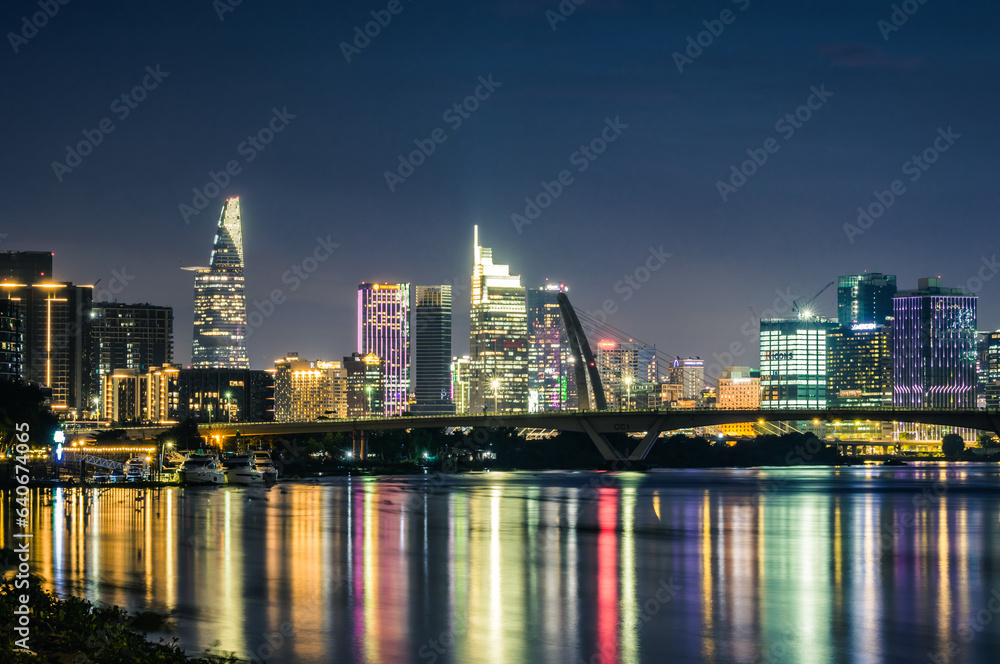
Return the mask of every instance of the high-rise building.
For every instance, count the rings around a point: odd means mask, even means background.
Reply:
[[[526,411],[528,406],[528,335],[525,290],[518,275],[509,275],[509,265],[494,264],[491,248],[479,246],[478,226],[474,226],[474,262],[472,280],[470,342],[470,411],[475,412],[507,412]]]
[[[373,353],[363,355],[354,352],[351,356],[343,358],[343,365],[346,371],[347,383],[347,408],[349,417],[382,417],[385,413],[385,406],[382,400],[385,393],[385,373],[383,361]]]
[[[140,374],[136,369],[116,369],[111,374],[100,374],[100,416],[112,422],[152,422],[156,423],[177,421],[179,414],[179,383],[178,379],[181,369],[179,365],[165,364]]]
[[[453,357],[451,367],[452,389],[452,397],[457,413],[461,414],[470,412],[469,408],[470,390],[470,360],[469,356],[464,356],[460,357]]]
[[[24,326],[20,308],[16,300],[0,299],[0,381],[16,382],[23,379],[24,371]]]
[[[405,283],[395,284],[362,283],[358,287],[358,330],[357,339],[358,353],[363,356],[373,354],[379,358],[384,372],[384,392],[380,401],[384,410],[383,414],[389,416],[399,415],[408,410],[408,402],[410,383],[410,331],[409,327],[410,285]]]
[[[878,408],[892,405],[892,331],[890,326],[873,323],[854,323],[849,326],[841,326],[828,332],[827,345],[827,401],[829,407],[849,407]]]
[[[125,304],[101,302],[92,304],[90,316],[90,326],[95,390],[99,390],[100,376],[109,375],[120,369],[132,369],[141,374],[173,361],[173,340],[172,333],[173,313],[171,308],[144,304]]]
[[[198,421],[274,421],[274,370],[262,370],[215,368],[179,369],[177,377],[178,386],[177,409],[174,419],[182,420],[190,417]]]
[[[912,408],[971,408],[976,406],[976,343],[977,297],[956,288],[943,288],[939,278],[919,279],[917,291],[898,291],[893,300],[893,406]]]
[[[685,358],[675,357],[671,364],[669,375],[670,383],[682,385],[681,398],[686,399],[698,399],[704,386],[704,362],[700,357],[692,358]]]
[[[569,344],[568,336],[557,299],[558,293],[567,290],[563,284],[547,284],[543,288],[526,290],[526,303],[528,327],[528,345],[529,349],[528,368],[529,410],[545,411],[577,408],[574,361]]]
[[[1000,330],[980,333],[979,352],[978,380],[984,407],[995,409],[1000,408]]]
[[[726,410],[753,410],[761,408],[761,392],[760,371],[744,366],[725,367],[722,376],[718,379],[716,408]],[[753,421],[720,425],[718,429],[728,436],[737,436],[750,437],[756,434],[755,426]]]
[[[195,272],[195,301],[192,364],[193,368],[217,368],[248,369],[249,363],[246,346],[247,321],[241,215],[239,197],[227,199],[220,216],[209,267],[184,268]]]
[[[595,359],[608,406],[612,409],[632,409],[636,407],[636,397],[639,383],[649,383],[646,379],[647,367],[640,371],[640,352],[647,347],[635,341],[621,342],[610,340],[600,340],[597,344],[597,351]]]
[[[348,417],[347,398],[347,373],[340,361],[312,361],[299,359],[298,353],[288,353],[286,357],[275,361],[274,387],[275,397],[275,420],[280,421],[312,421],[322,418],[344,418]]]
[[[807,408],[822,409],[827,407],[827,334],[838,326],[836,322],[822,317],[810,317],[761,319],[760,324],[760,376],[762,391],[761,408]]]
[[[892,299],[897,290],[895,275],[887,275],[880,273],[863,273],[865,274],[840,276],[838,280],[838,323],[847,329],[856,324],[869,324],[884,325],[893,314]]]
[[[452,399],[451,370],[452,346],[452,289],[450,285],[419,286],[415,286],[414,316],[415,320],[414,339],[415,403],[413,410],[416,415],[445,415],[455,413],[455,405]]]

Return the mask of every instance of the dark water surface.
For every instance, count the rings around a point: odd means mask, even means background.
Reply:
[[[287,483],[268,490],[237,488],[58,490],[33,494],[34,568],[58,594],[77,594],[97,603],[170,612],[181,643],[191,653],[211,646],[272,663],[361,662],[619,663],[648,662],[1000,662],[1000,466],[973,465],[665,471],[646,473],[503,473],[321,480],[314,483]],[[2,540],[11,547],[11,502],[3,497]]]

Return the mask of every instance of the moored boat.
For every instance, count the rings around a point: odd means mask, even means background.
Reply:
[[[254,485],[261,486],[265,484],[265,479],[263,473],[256,468],[252,456],[237,456],[229,457],[224,461],[226,482],[229,484],[253,486]]]
[[[177,471],[178,477],[181,484],[190,485],[217,485],[225,483],[226,477],[217,456],[204,454],[190,454]]]

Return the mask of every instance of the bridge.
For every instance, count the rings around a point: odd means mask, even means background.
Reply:
[[[504,427],[546,429],[586,433],[606,461],[624,460],[638,462],[644,461],[663,432],[747,422],[823,421],[834,422],[872,421],[917,423],[991,431],[1000,435],[1000,410],[965,409],[843,408],[818,410],[808,409],[762,409],[742,410],[673,408],[664,410],[570,410],[529,413],[525,412],[331,419],[303,422],[246,422],[199,424],[199,431],[208,438],[242,436],[342,433],[438,428],[495,428]],[[622,454],[608,441],[607,433],[643,434],[641,441],[628,454]],[[162,427],[126,427],[127,435],[149,438],[167,430]]]

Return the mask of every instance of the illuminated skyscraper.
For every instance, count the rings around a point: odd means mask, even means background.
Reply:
[[[414,307],[415,317],[414,365],[416,402],[413,408],[416,415],[454,414],[455,408],[451,394],[452,296],[451,285],[435,286],[416,286]]]
[[[683,359],[679,357],[675,357],[671,364],[669,372],[669,379],[671,383],[682,386],[681,396],[685,399],[698,399],[704,386],[704,362],[700,357]]]
[[[827,407],[827,338],[830,331],[837,328],[837,322],[821,317],[813,316],[803,316],[798,318],[773,318],[760,320],[760,379],[762,390],[761,408],[810,408],[821,409]]]
[[[347,418],[347,377],[346,370],[339,361],[312,361],[299,359],[298,353],[288,353],[286,357],[275,361],[274,393],[275,403],[275,420],[280,421],[314,421],[320,418]]]
[[[385,416],[399,415],[408,410],[408,395],[410,383],[409,358],[410,333],[409,326],[410,284],[389,284],[363,283],[358,286],[358,353],[363,356],[373,354],[379,358],[384,374],[384,395],[378,402],[383,406]]]
[[[493,264],[492,249],[478,245],[478,226],[474,226],[474,265],[472,279],[470,346],[470,412],[507,412],[528,410],[528,336],[525,291],[521,284],[519,275],[509,275],[509,266]]]
[[[567,290],[562,284],[548,284],[542,288],[526,290],[529,343],[529,410],[546,411],[576,408],[577,400],[573,361],[566,329],[557,300],[558,293]]]
[[[618,342],[611,340],[600,340],[597,345],[596,361],[609,409],[628,409],[635,408],[640,383],[647,383],[647,367],[640,367],[640,352],[644,357],[648,354],[642,352],[648,347],[636,341]]]
[[[192,364],[194,368],[250,368],[246,347],[247,316],[245,295],[244,262],[240,206],[239,197],[227,199],[220,216],[209,267],[184,268],[195,272],[195,302]]]
[[[892,314],[893,308],[892,299],[897,290],[896,275],[887,275],[880,273],[866,273],[858,275],[840,276],[838,280],[838,322],[847,329],[856,324],[869,324],[884,325]]]

